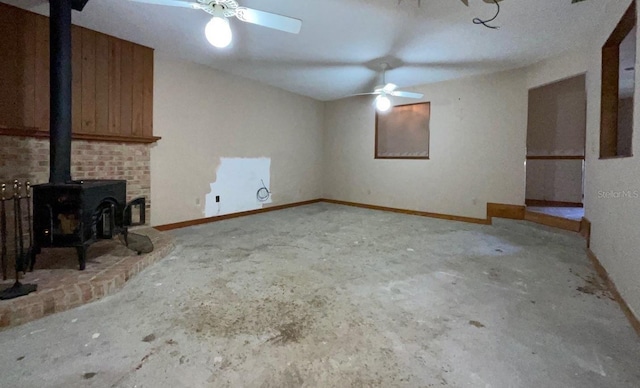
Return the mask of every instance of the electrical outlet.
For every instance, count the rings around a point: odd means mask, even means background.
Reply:
[[[218,195],[216,195],[215,199],[216,203],[219,203],[220,201],[220,196]]]
[[[195,204],[196,206],[200,206],[200,198],[196,198],[195,200]]]

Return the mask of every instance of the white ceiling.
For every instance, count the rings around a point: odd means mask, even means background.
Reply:
[[[471,0],[469,9],[457,0],[422,0],[420,8],[415,0],[351,0],[239,0],[240,5],[303,19],[303,26],[299,36],[231,20],[234,37],[233,45],[223,50],[216,49],[208,44],[204,36],[204,27],[210,17],[204,11],[136,3],[126,0],[90,0],[82,14],[74,12],[74,23],[115,36],[155,48],[159,53],[185,59],[321,100],[334,100],[354,93],[370,91],[380,80],[378,69],[381,62],[389,62],[393,68],[387,75],[387,80],[406,88],[417,85],[465,76],[524,66],[588,42],[608,4],[620,0],[590,0],[572,5],[570,0],[506,0],[501,2],[502,12],[494,23],[502,29],[492,30],[471,23],[474,17],[489,18],[495,14],[495,6],[479,0]],[[48,14],[48,0],[1,0],[43,14]]]

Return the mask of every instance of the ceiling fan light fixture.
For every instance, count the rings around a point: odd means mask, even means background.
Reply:
[[[375,100],[375,106],[378,112],[383,113],[388,112],[391,108],[391,101],[387,95],[386,94],[382,94],[378,96],[377,96]]]
[[[205,35],[210,44],[218,48],[223,48],[228,47],[232,40],[232,33],[230,27],[229,22],[226,17],[222,16],[214,16],[205,27]]]

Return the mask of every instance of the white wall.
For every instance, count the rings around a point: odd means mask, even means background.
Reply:
[[[272,87],[220,72],[204,66],[166,58],[157,54],[155,64],[154,105],[154,134],[163,138],[151,149],[151,175],[153,216],[152,225],[160,225],[205,217],[205,201],[216,178],[216,170],[222,158],[270,158],[270,189],[272,193],[272,206],[319,198],[321,193],[323,103]],[[221,196],[221,203],[237,199]]]
[[[577,75],[586,73],[587,69],[588,58],[587,51],[583,48],[578,48],[556,57],[549,58],[527,68],[527,72],[526,76],[528,89],[535,88],[569,78]]]
[[[527,151],[529,155],[545,156],[550,155],[584,155],[586,116],[586,102],[585,77],[582,75],[529,90]]]
[[[583,202],[583,160],[528,160],[527,165],[526,178],[527,182],[526,187],[526,200],[532,200],[557,201],[562,202],[579,203]]]
[[[525,172],[524,167],[526,142],[527,98],[526,77],[522,70],[479,76],[421,86],[413,89],[425,94],[424,101],[431,101],[431,129],[430,160],[374,160],[375,115],[371,97],[355,97],[327,103],[325,121],[324,196],[333,199],[399,208],[478,218],[486,218],[486,202],[493,202],[523,205],[525,193]]]
[[[620,292],[636,315],[640,316],[640,155],[640,105],[637,98],[634,107],[635,114],[633,139],[634,157],[630,158],[599,160],[601,68],[601,48],[630,3],[630,0],[622,0],[611,4],[599,27],[599,35],[587,52],[588,62],[587,87],[588,104],[587,125],[587,149],[585,207],[586,216],[592,223],[592,244],[591,248],[612,277]],[[640,83],[636,82],[635,95],[640,96]],[[624,193],[631,194],[631,198],[622,198]]]
[[[638,253],[640,242],[640,160],[638,156],[640,139],[640,110],[637,98],[634,107],[635,113],[633,143],[635,157],[630,158],[599,160],[601,80],[601,48],[630,4],[632,0],[622,0],[609,3],[606,16],[601,19],[591,46],[535,65],[528,69],[528,87],[536,87],[586,72],[587,76],[587,127],[585,181],[585,216],[592,222],[591,237],[591,248],[608,272],[622,295],[636,316],[640,316],[640,258]],[[640,91],[640,84],[636,82],[636,96]]]

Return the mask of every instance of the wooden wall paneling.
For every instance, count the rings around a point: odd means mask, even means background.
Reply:
[[[26,13],[22,13],[20,17],[21,33],[21,46],[19,55],[22,57],[21,64],[22,75],[20,88],[22,107],[22,121],[21,126],[27,128],[32,128],[36,127],[35,119],[36,115],[36,36],[37,31],[36,20],[37,19]]]
[[[144,93],[144,75],[145,71],[144,64],[144,52],[148,49],[139,45],[134,45],[133,50],[133,67],[132,90],[132,135],[137,136],[142,136],[143,132]]]
[[[96,64],[96,72],[95,85],[96,89],[95,98],[95,132],[101,134],[109,134],[109,78],[110,74],[109,69],[109,36],[97,32],[96,37],[96,48],[95,52]]]
[[[37,15],[33,15],[36,20],[36,62],[35,83],[36,87],[35,96],[35,127],[42,130],[49,130],[50,95],[49,78],[49,67],[50,63],[49,46],[49,19],[43,16]]]
[[[0,93],[0,125],[10,127],[18,127],[21,121],[18,112],[18,107],[22,104],[18,101],[19,95],[11,91],[17,91],[20,85],[19,66],[17,59],[19,36],[19,31],[17,23],[18,12],[15,8],[3,6],[0,13],[0,32],[3,36],[0,40],[0,53],[2,53],[0,61],[0,89],[3,93]]]
[[[121,41],[121,80],[120,103],[121,122],[120,123],[120,134],[123,135],[128,136],[132,135],[132,117],[133,67],[133,50],[134,46],[131,42]]]
[[[83,62],[82,57],[82,28],[73,25],[72,30],[72,133],[82,133],[82,66]]]
[[[153,135],[153,81],[154,54],[152,49],[77,26],[72,26],[72,116],[73,133],[100,139],[111,136],[121,141],[158,141]],[[39,136],[49,131],[50,111],[49,64],[49,18],[15,7],[0,3],[0,52],[4,54],[0,58],[0,90],[4,91],[0,97],[0,136],[21,136],[14,134],[24,132],[24,136]]]
[[[81,73],[82,85],[82,95],[81,99],[82,113],[82,120],[81,133],[95,133],[96,109],[96,32],[82,28],[81,38],[82,42],[82,69]]]
[[[142,135],[146,137],[153,136],[153,95],[154,73],[154,53],[152,49],[146,49],[144,52],[144,86],[143,99],[144,103],[143,112],[143,124]]]
[[[110,37],[109,40],[109,60],[108,64],[109,70],[109,96],[108,109],[109,115],[108,132],[114,134],[120,133],[121,111],[120,105],[121,87],[121,41],[118,39]]]

